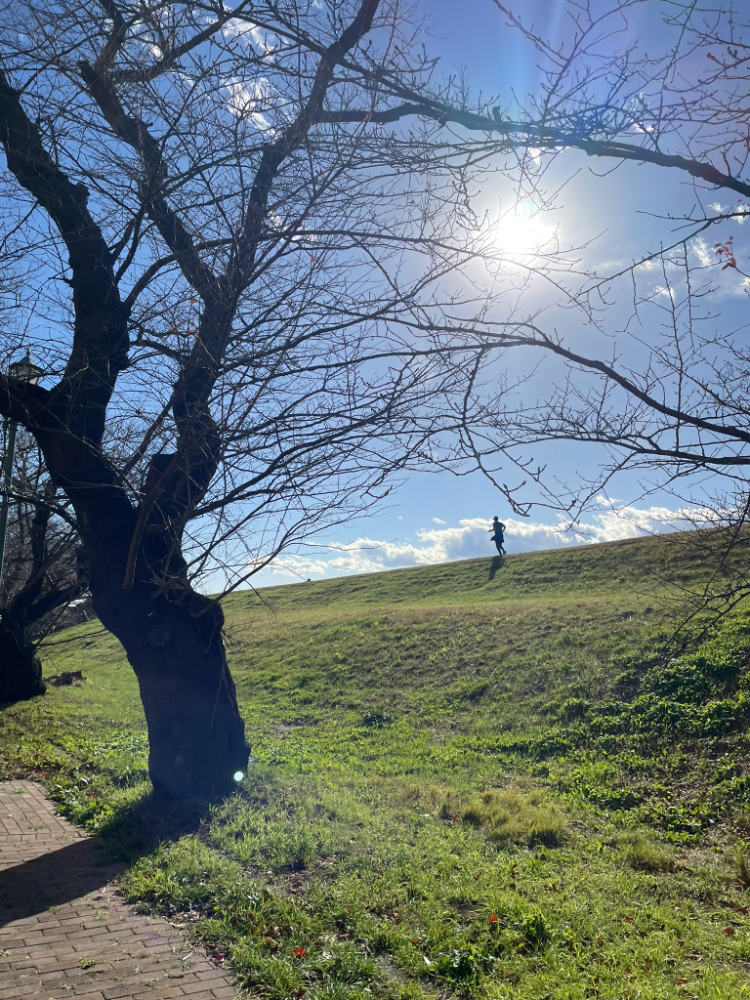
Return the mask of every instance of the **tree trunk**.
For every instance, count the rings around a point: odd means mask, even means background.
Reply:
[[[53,434],[44,437],[48,466],[72,500],[87,562],[80,572],[87,578],[93,609],[104,627],[119,639],[138,680],[149,736],[149,773],[156,793],[176,799],[205,798],[222,795],[236,787],[238,774],[245,776],[249,754],[232,679],[228,668],[222,635],[224,620],[221,607],[191,590],[177,528],[173,530],[168,499],[151,505],[151,520],[139,527],[139,512],[124,493],[109,465],[88,448],[82,458],[74,447],[69,458]],[[135,561],[131,572],[131,550],[135,544]]]
[[[229,792],[246,773],[249,753],[234,686],[227,664],[222,636],[223,614],[220,607],[185,587],[177,601],[174,594],[155,597],[153,591],[144,587],[130,591],[120,589],[107,597],[93,593],[95,611],[104,625],[119,639],[137,676],[149,734],[149,771],[155,792],[175,799],[207,798]]]
[[[34,653],[34,647],[26,638],[23,627],[6,611],[0,621],[0,703],[11,703],[32,698],[45,693],[46,687],[42,675],[41,663]]]

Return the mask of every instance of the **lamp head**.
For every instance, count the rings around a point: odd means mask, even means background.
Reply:
[[[32,363],[28,349],[25,355],[21,360],[11,363],[8,370],[11,377],[30,384],[35,385],[44,374],[44,370]]]

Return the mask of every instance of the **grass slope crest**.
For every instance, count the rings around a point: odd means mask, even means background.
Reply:
[[[254,766],[235,796],[221,802],[166,809],[150,800],[145,727],[134,678],[116,641],[92,624],[59,635],[44,655],[47,674],[81,669],[86,682],[2,711],[0,764],[5,774],[38,776],[66,814],[99,835],[128,862],[120,884],[128,900],[180,923],[258,997],[352,1000],[425,1000],[437,997],[537,1000],[750,997],[748,693],[750,689],[750,627],[742,607],[683,651],[667,645],[690,592],[720,578],[720,556],[687,535],[508,557],[500,566],[491,558],[235,594],[225,601],[230,662],[253,748]]]

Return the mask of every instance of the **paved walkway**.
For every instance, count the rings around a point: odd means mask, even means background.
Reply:
[[[233,1000],[238,994],[229,976],[214,965],[177,930],[161,918],[139,915],[120,898],[111,882],[122,868],[106,855],[96,838],[89,837],[57,815],[38,784],[28,781],[11,781],[0,784],[0,1000],[177,1000],[186,996],[194,1000]]]

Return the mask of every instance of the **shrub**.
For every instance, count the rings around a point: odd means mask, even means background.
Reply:
[[[541,950],[547,943],[550,936],[544,916],[540,913],[534,913],[528,915],[523,919],[521,927],[521,933],[532,950],[537,951]]]
[[[481,963],[476,950],[473,946],[469,945],[465,948],[460,949],[456,948],[438,955],[434,965],[434,970],[437,975],[453,980],[473,978],[480,969]]]

